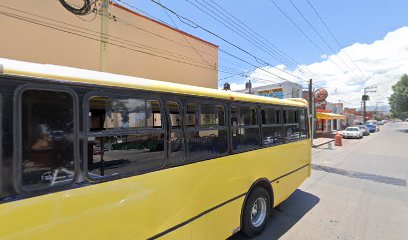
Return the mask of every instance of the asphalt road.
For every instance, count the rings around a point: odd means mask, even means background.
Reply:
[[[259,240],[282,239],[392,239],[404,240],[408,238],[408,123],[390,123],[381,127],[381,131],[359,140],[343,140],[343,146],[330,149],[324,146],[313,150],[313,169],[312,174],[290,198],[273,210],[268,225],[262,234],[255,239]],[[231,238],[235,240],[249,239],[239,234]]]

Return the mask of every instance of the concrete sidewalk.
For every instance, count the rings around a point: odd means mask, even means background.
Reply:
[[[312,147],[314,148],[322,146],[331,142],[333,142],[333,146],[334,145],[335,137],[337,133],[337,132],[340,134],[343,132],[341,131],[333,131],[329,133],[317,133],[315,139],[314,137]]]

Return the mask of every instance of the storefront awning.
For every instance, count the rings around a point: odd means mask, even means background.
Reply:
[[[333,113],[317,112],[316,114],[316,118],[319,119],[331,120],[332,119],[343,119],[347,118],[343,115]]]

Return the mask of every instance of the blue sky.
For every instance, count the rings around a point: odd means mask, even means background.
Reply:
[[[404,0],[385,1],[353,0],[332,1],[316,0],[309,0],[325,21],[343,47],[348,47],[356,43],[371,44],[376,41],[384,39],[387,33],[395,31],[408,25],[408,1]],[[241,0],[227,0],[219,1],[213,0],[243,22],[302,65],[308,66],[325,61],[320,51],[311,44],[289,20],[278,10],[270,0],[245,1]],[[278,65],[283,62],[277,61],[251,44],[192,5],[189,1],[195,4],[204,0],[160,0],[163,4],[208,29],[231,41],[274,66]],[[337,54],[341,48],[336,44],[305,0],[291,0],[323,37],[332,48],[330,50],[311,28],[307,24],[288,0],[273,0],[324,52],[328,56]],[[172,14],[173,19],[180,29],[218,45],[223,49],[233,53],[257,65],[260,65],[251,57],[205,32],[182,23]],[[171,23],[163,9],[148,0],[121,0],[131,4],[166,22]],[[357,92],[365,86],[371,75],[371,70],[363,70],[366,78],[364,83],[355,80],[351,80],[352,89]],[[229,64],[220,59],[220,68],[227,67],[240,71],[249,70],[254,68],[243,64],[238,66]],[[227,80],[234,83],[240,84],[248,80],[238,76]],[[230,75],[228,74],[220,73],[219,79]],[[294,71],[293,67],[285,66],[285,70]],[[329,92],[335,90],[341,94],[341,90],[329,88]],[[349,55],[355,54],[349,52],[356,47],[348,49]],[[357,72],[353,75],[364,77]],[[386,102],[385,95],[381,101]],[[344,62],[349,60],[343,56]],[[227,58],[220,53],[221,58]],[[330,79],[325,79],[326,84]],[[355,68],[350,70],[358,71]],[[345,68],[342,64],[337,63]]]

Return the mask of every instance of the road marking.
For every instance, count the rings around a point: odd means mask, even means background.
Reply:
[[[357,178],[376,182],[398,186],[407,186],[407,182],[403,179],[384,176],[372,174],[365,173],[342,169],[325,166],[320,165],[312,164],[312,169],[340,175],[347,176],[353,178]]]

